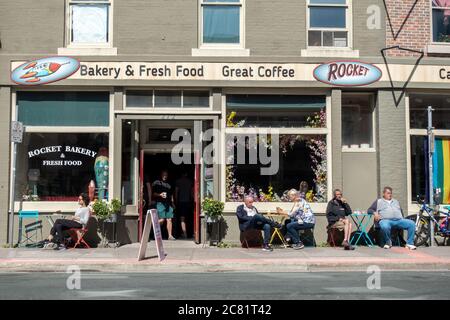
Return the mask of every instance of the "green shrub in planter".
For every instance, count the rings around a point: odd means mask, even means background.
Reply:
[[[224,207],[224,203],[220,201],[212,199],[213,198],[205,198],[202,203],[202,210],[207,218],[211,221],[215,221],[220,217],[222,216]]]
[[[92,206],[93,211],[98,218],[104,220],[102,219],[107,219],[110,215],[110,211],[108,203],[104,201],[98,200],[94,202],[94,203]]]

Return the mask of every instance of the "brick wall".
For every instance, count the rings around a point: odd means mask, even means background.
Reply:
[[[386,47],[397,46],[420,51],[425,51],[427,45],[430,41],[430,15],[431,13],[429,0],[418,0],[415,5],[416,0],[386,0],[386,6],[388,10],[390,21],[387,16],[386,23]],[[387,55],[394,56],[410,56],[416,54],[401,50],[389,50]],[[390,24],[391,22],[393,34],[391,30]],[[394,40],[393,32],[396,37]],[[410,10],[414,6],[414,9]]]

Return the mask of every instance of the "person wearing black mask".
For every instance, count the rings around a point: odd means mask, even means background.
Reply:
[[[349,240],[352,230],[352,225],[350,221],[347,216],[353,213],[349,205],[342,195],[342,191],[339,189],[335,189],[333,199],[328,203],[326,211],[327,218],[329,225],[329,229],[334,228],[344,233],[344,239],[342,245],[345,250],[354,250],[354,247],[350,245]]]

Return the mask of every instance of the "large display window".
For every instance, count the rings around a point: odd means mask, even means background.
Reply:
[[[80,193],[84,192],[95,198],[108,199],[109,169],[109,153],[108,149],[109,141],[108,134],[102,133],[27,133],[24,138],[23,143],[18,145],[17,160],[16,189],[16,201],[76,201]]]
[[[327,154],[327,125],[326,96],[282,95],[228,95],[227,101],[226,158],[226,191],[225,200],[229,202],[242,202],[245,195],[252,195],[256,201],[265,202],[288,202],[287,192],[294,188],[305,193],[307,200],[311,202],[323,203],[327,201],[327,173],[328,169]],[[273,172],[262,174],[262,168],[274,167]],[[238,156],[240,151],[245,150],[245,155]],[[266,154],[272,160],[267,164]]]

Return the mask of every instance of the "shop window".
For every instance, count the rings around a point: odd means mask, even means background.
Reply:
[[[242,43],[242,14],[243,0],[200,0],[202,20],[201,19],[202,30],[201,35],[202,45],[238,45]]]
[[[132,91],[134,90],[130,90],[126,92],[126,106],[128,107],[139,108],[152,107],[153,105],[153,92],[151,91],[138,90]]]
[[[155,98],[155,107],[174,107],[179,108],[182,106],[181,103],[181,91],[177,90],[155,90],[155,94],[154,92]]]
[[[433,159],[433,188],[435,196],[434,201],[439,204],[450,204],[450,159],[449,155],[450,151],[450,137],[446,136],[447,137],[435,137]],[[411,198],[414,202],[418,196],[421,198],[426,198],[428,194],[428,166],[428,141],[427,136],[423,136],[411,135],[411,180],[412,184],[411,193]]]
[[[227,95],[227,126],[230,127],[317,127],[322,128],[326,127],[326,101],[325,96],[310,96],[288,95]]]
[[[270,142],[277,137],[272,135],[266,140],[268,145],[251,143],[247,136],[227,134],[227,161],[233,160],[226,167],[226,200],[232,202],[242,202],[245,195],[252,195],[256,201],[269,202],[284,202],[289,201],[287,194],[290,189],[296,189],[304,192],[308,202],[327,202],[327,168],[326,135],[305,135],[291,134],[279,136],[279,157],[272,161],[278,161],[278,169],[274,175],[262,175],[260,170],[263,162],[259,157],[260,152],[257,148],[268,148],[272,151],[275,146]],[[239,164],[237,159],[239,158],[238,151],[242,146],[245,150],[245,164]],[[254,165],[250,160],[252,151],[258,155]]]
[[[183,107],[187,108],[202,107],[209,107],[210,102],[209,104],[210,95],[208,91],[189,91],[185,90],[184,92],[183,90]]]
[[[17,96],[18,116],[18,120],[27,126],[109,126],[109,92],[45,92],[18,92]]]
[[[350,31],[349,22],[351,15],[348,0],[309,0],[308,5],[309,22],[308,23],[308,46],[313,47],[349,47],[349,33]]]
[[[433,126],[437,129],[450,129],[450,95],[440,94],[412,94],[409,99],[410,111],[410,129],[427,129],[428,119],[427,110],[428,106],[432,106],[434,110],[433,113]]]
[[[210,105],[210,92],[207,90],[128,90],[125,95],[126,107],[131,108],[175,108],[208,108]]]
[[[103,46],[108,45],[111,41],[111,0],[69,0],[68,5],[69,3],[69,38],[70,42],[69,45],[80,46]]]
[[[22,144],[18,144],[16,178],[16,201],[77,201],[79,193],[88,192],[91,198],[108,199],[109,172],[109,156],[108,145],[109,139],[107,133],[26,133]]]
[[[342,99],[342,144],[344,148],[357,149],[364,149],[373,148],[373,123],[374,97],[370,94],[343,94]]]
[[[433,42],[447,43],[450,42],[450,0],[432,0],[432,26]]]

